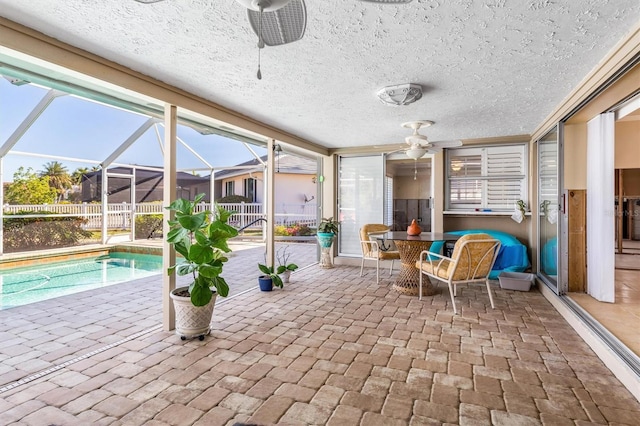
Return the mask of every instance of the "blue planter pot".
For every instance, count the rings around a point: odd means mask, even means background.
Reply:
[[[273,282],[271,277],[269,276],[259,276],[258,279],[259,286],[261,291],[272,291],[273,287]]]
[[[332,244],[335,237],[335,233],[317,233],[317,239],[321,247],[326,248],[330,248]]]

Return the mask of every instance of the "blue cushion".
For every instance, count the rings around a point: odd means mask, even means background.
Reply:
[[[501,242],[501,247],[489,277],[491,279],[497,279],[499,274],[503,271],[514,272],[524,272],[530,265],[527,254],[527,248],[512,235],[501,231],[482,229],[476,229],[474,230],[447,231],[448,234],[461,235],[484,233],[487,234]],[[440,254],[444,245],[444,241],[435,241],[429,250]]]

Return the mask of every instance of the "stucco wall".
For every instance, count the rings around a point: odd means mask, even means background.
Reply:
[[[617,121],[615,127],[615,169],[625,169],[640,168],[640,121]]]
[[[582,123],[565,125],[564,168],[565,189],[586,189],[586,180],[587,172],[586,168],[587,132],[587,123]],[[640,168],[640,121],[618,121],[615,125],[615,169],[631,169]]]

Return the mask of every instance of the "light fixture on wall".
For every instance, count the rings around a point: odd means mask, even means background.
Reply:
[[[405,84],[383,87],[376,94],[382,103],[391,106],[402,106],[410,104],[422,98],[422,87],[419,85],[411,83],[405,83]]]
[[[452,160],[451,163],[451,170],[455,172],[457,172],[461,170],[463,166],[463,165],[462,161],[458,160]]]

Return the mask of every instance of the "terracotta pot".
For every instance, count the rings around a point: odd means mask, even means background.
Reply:
[[[420,227],[417,223],[415,219],[413,219],[410,225],[407,229],[407,234],[411,236],[415,236],[420,235],[421,231]]]

